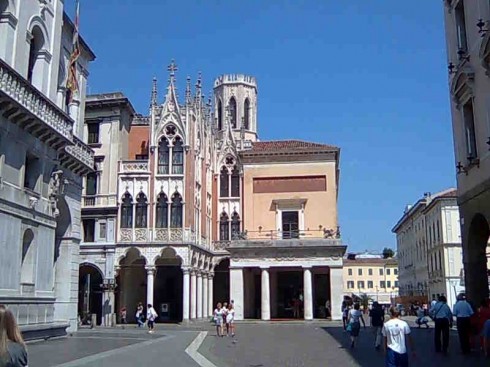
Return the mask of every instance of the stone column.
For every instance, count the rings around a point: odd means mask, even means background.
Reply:
[[[208,278],[208,316],[213,315],[214,309],[214,304],[213,300],[214,292],[213,294],[214,288],[213,290],[214,284],[213,279],[214,275],[213,273],[209,273]]]
[[[261,320],[270,320],[270,289],[269,272],[269,268],[262,268],[261,271]]]
[[[196,272],[193,268],[193,270],[191,270],[190,280],[191,278],[190,287],[190,319],[196,319],[197,314],[196,309],[196,298],[197,292],[196,287],[197,283],[196,276]]]
[[[183,320],[185,321],[189,320],[190,312],[190,269],[188,268],[184,268],[182,269],[183,273]]]
[[[208,275],[207,273],[203,273],[203,287],[202,291],[203,295],[202,300],[202,314],[203,318],[208,318],[209,315],[208,310]]]
[[[330,276],[330,294],[331,308],[332,320],[342,320],[342,311],[341,309],[343,297],[343,272],[342,268],[329,268]]]
[[[198,319],[202,318],[202,309],[203,301],[202,303],[203,297],[203,282],[202,273],[200,270],[197,274],[197,317]]]
[[[243,315],[244,305],[244,293],[243,286],[244,288],[243,275],[243,268],[230,268],[230,300],[234,300],[235,316],[235,320],[243,320],[244,314]]]
[[[154,286],[154,278],[156,270],[157,269],[153,266],[146,266],[145,268],[147,271],[147,304],[150,304],[154,306],[153,304]]]
[[[313,320],[313,296],[312,277],[311,268],[304,268],[304,282],[303,286],[304,294],[304,320]]]
[[[115,300],[113,288],[106,288],[108,289],[104,289],[103,293],[102,316],[102,325],[106,327],[110,327],[115,325],[112,325],[112,316],[115,312],[114,307],[114,300]]]

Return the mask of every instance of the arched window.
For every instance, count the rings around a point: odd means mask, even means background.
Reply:
[[[229,197],[229,178],[228,169],[224,166],[223,166],[220,173],[220,197]]]
[[[121,228],[132,228],[133,216],[133,207],[132,198],[131,196],[127,191],[122,198],[121,211]]]
[[[232,216],[231,227],[231,239],[234,240],[239,239],[240,233],[240,218],[237,212],[234,212]]]
[[[156,227],[159,228],[168,228],[168,199],[165,193],[160,193],[157,199],[156,208]]]
[[[231,176],[231,196],[234,197],[239,197],[240,195],[240,174],[238,169],[236,165],[233,169]]]
[[[224,212],[223,212],[220,217],[220,241],[229,241],[230,239],[229,226],[229,219],[228,215]]]
[[[230,119],[231,127],[234,129],[238,128],[237,127],[237,105],[236,101],[234,97],[231,97],[230,102],[229,100],[230,115]]]
[[[169,149],[169,145],[168,140],[164,137],[160,140],[159,144],[158,159],[158,174],[169,174],[169,154],[170,156]]]
[[[218,127],[217,125],[218,131],[221,131],[223,126],[222,121],[222,103],[220,99],[218,102],[218,109],[217,113],[218,117]]]
[[[180,194],[179,193],[175,193],[172,197],[171,208],[171,228],[182,228],[182,224],[183,222],[182,217],[183,211],[182,198]]]
[[[147,212],[148,214],[147,207],[148,207],[147,200],[147,196],[142,193],[140,193],[137,198],[136,207],[136,216],[135,227],[138,228],[146,228],[147,226]]]
[[[35,275],[36,255],[36,249],[33,243],[34,238],[34,234],[31,229],[27,229],[24,233],[23,237],[22,248],[21,276],[21,283],[26,283],[30,284],[34,283],[35,279]]]
[[[246,98],[244,104],[244,128],[245,130],[249,130],[250,128],[250,120],[249,116],[250,110],[250,103],[248,98]]]
[[[184,173],[183,166],[184,162],[184,158],[183,143],[180,137],[176,137],[174,141],[174,145],[172,151],[172,174],[182,174]]]
[[[41,89],[42,85],[42,72],[41,67],[40,52],[44,46],[45,40],[44,36],[41,30],[37,25],[31,30],[32,38],[30,44],[28,66],[27,79],[39,89]]]

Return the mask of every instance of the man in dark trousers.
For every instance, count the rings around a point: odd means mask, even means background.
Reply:
[[[375,339],[374,342],[375,349],[378,350],[380,349],[382,340],[382,330],[384,322],[384,309],[380,306],[378,302],[374,302],[371,309],[369,314],[371,321],[371,325],[373,329]]]
[[[470,304],[466,300],[465,294],[460,294],[457,299],[457,301],[453,309],[453,314],[457,319],[457,327],[459,338],[461,350],[463,354],[468,354],[471,352],[470,341],[470,337],[471,327],[470,318],[474,312]]]
[[[452,326],[452,322],[453,316],[451,310],[447,304],[447,300],[445,296],[441,295],[439,298],[437,303],[431,308],[429,312],[431,317],[435,323],[434,341],[435,347],[435,351],[438,353],[443,352],[441,353],[447,354],[449,343],[449,330]],[[441,346],[441,335],[442,337],[442,349]]]

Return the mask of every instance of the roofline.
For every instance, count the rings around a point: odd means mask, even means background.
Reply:
[[[91,59],[90,61],[94,61],[96,59],[96,55],[85,41],[81,35],[79,33],[79,40],[82,47],[88,52]],[[74,30],[75,26],[73,22],[66,12],[64,10],[63,15],[63,21],[67,23]]]
[[[421,198],[406,212],[403,215],[395,225],[392,229],[392,233],[396,233],[396,232],[401,226],[403,224],[418,210],[420,206],[426,204],[426,198]]]
[[[129,98],[125,96],[122,92],[114,92],[112,93],[107,93],[87,95],[85,103],[86,108],[98,106],[102,106],[107,105],[105,106],[118,105],[127,105],[131,115],[134,116],[137,114]],[[117,97],[102,99],[94,99],[90,100],[91,96],[92,97],[107,95],[116,94],[119,93],[122,95]]]
[[[449,196],[442,196],[445,194],[441,194],[443,195],[436,197],[433,199],[431,201],[423,210],[422,212],[425,214],[426,213],[435,206],[436,203],[441,201],[448,200],[457,200],[458,197],[457,194]]]

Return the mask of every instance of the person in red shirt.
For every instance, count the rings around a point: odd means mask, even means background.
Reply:
[[[487,356],[490,354],[490,340],[485,340],[485,329],[484,331],[485,324],[490,318],[490,299],[487,299],[482,302],[478,312],[478,335],[480,335],[480,344],[482,348],[485,352]]]

